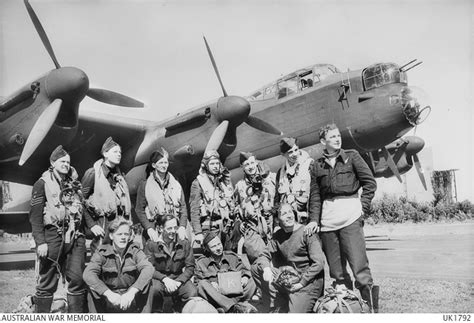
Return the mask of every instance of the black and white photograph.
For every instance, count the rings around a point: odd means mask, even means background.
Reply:
[[[297,318],[334,320],[338,314],[350,314],[354,319],[374,321],[382,314],[417,314],[418,320],[474,321],[474,225],[473,120],[474,6],[470,0],[220,0],[1,0],[0,9],[0,321],[109,321],[126,312],[150,321],[162,313],[206,314],[202,316],[184,316],[184,320],[234,318],[220,314],[260,314],[307,313]]]

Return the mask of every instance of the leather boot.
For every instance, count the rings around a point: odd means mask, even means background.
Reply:
[[[86,299],[86,295],[87,294],[84,293],[80,294],[67,294],[68,312],[69,313],[83,313],[87,312],[86,309],[86,303],[87,303]]]
[[[378,302],[379,290],[379,286],[370,285],[366,285],[359,289],[360,290],[361,298],[365,301],[366,301],[370,309],[371,313],[378,313]]]
[[[373,285],[372,288],[372,295],[373,305],[374,313],[378,313],[379,311],[379,289],[380,289],[378,285]]]
[[[38,313],[50,313],[51,311],[51,307],[53,300],[53,296],[36,296],[34,297],[35,307],[35,312]]]

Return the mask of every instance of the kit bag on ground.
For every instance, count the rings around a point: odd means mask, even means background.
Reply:
[[[356,293],[351,290],[347,289],[338,290],[331,288],[325,289],[325,295],[319,298],[315,304],[313,312],[318,313],[370,313],[370,309],[367,303],[359,297]]]

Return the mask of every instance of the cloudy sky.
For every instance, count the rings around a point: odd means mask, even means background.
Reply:
[[[472,24],[473,6],[469,0],[409,1],[398,0],[324,1],[283,0],[279,1],[209,1],[195,0],[161,1],[89,1],[30,0],[48,35],[61,65],[81,68],[88,74],[91,84],[123,93],[145,101],[148,107],[141,111],[113,108],[86,98],[81,108],[159,120],[221,96],[220,88],[211,66],[202,38],[206,36],[214,53],[225,87],[230,94],[246,95],[283,74],[314,63],[330,63],[342,70],[356,70],[377,62],[394,62],[401,65],[415,58],[424,63],[408,72],[409,84],[419,86],[427,93],[432,112],[427,121],[418,127],[416,135],[421,136],[432,149],[434,170],[456,169],[459,199],[473,198],[473,148],[472,77],[473,67]],[[0,5],[0,95],[5,96],[54,67],[31,23],[22,0],[1,0]]]

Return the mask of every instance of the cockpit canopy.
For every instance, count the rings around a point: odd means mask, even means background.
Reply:
[[[407,77],[405,72],[401,70],[397,64],[391,63],[381,63],[379,64],[375,64],[364,69],[362,72],[364,87],[366,91],[375,88],[388,84],[393,83],[407,83]]]
[[[312,87],[319,82],[320,82],[330,75],[341,72],[336,67],[330,64],[317,64],[296,71],[282,77],[276,81],[269,84],[254,92],[247,98],[249,101],[258,100],[264,100],[276,98],[280,99],[286,96],[303,91],[308,88]]]

